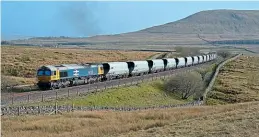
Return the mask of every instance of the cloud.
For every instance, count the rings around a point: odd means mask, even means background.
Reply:
[[[98,10],[98,7],[97,2],[92,3],[88,2],[69,2],[69,3],[59,8],[59,10],[61,17],[69,27],[73,29],[73,31],[79,35],[86,37],[96,35],[101,33],[100,26],[99,28],[98,20],[94,14],[94,11]]]

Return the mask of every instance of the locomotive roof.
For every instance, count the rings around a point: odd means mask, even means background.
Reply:
[[[51,70],[51,71],[55,71],[56,70],[55,66],[51,65],[48,65],[40,67],[43,68],[47,68]]]
[[[88,64],[63,64],[54,66],[54,67],[59,69],[60,70],[75,69],[77,69],[89,67],[96,67],[99,65],[95,64],[90,64],[92,63]]]

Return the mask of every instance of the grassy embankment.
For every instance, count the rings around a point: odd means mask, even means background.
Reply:
[[[235,103],[253,101],[259,101],[259,57],[253,56],[242,56],[237,59],[226,64],[221,68],[211,92],[208,95],[208,104],[222,104]]]

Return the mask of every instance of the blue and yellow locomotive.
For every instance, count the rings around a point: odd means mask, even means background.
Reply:
[[[45,66],[40,67],[37,72],[38,86],[41,89],[52,89],[70,86],[75,86],[73,85],[92,83],[92,82],[101,81],[104,73],[103,66],[99,64],[64,64],[56,66],[51,65]]]

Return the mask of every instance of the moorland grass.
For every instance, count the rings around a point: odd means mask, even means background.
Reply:
[[[259,99],[259,57],[253,56],[240,56],[239,58],[226,64],[221,68],[211,92],[209,92],[207,103],[211,105],[214,104],[218,104],[237,103],[241,102],[258,101]]]
[[[26,137],[30,136],[45,137],[68,137],[73,136],[77,137],[81,136],[88,137],[111,136],[159,136],[227,136],[235,136],[239,137],[248,136],[257,136],[259,133],[259,127],[258,123],[259,115],[259,111],[258,102],[220,106],[201,106],[197,107],[175,108],[164,109],[146,110],[127,112],[101,111],[81,112],[79,111],[67,113],[63,113],[62,115],[40,116],[16,116],[14,117],[2,116],[2,136],[9,137]]]

